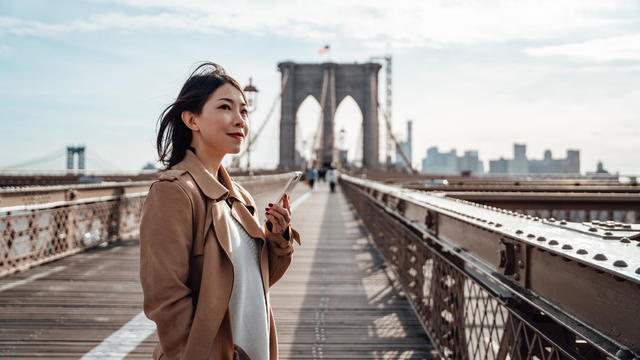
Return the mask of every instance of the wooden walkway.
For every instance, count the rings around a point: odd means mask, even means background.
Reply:
[[[302,235],[303,245],[296,248],[293,262],[287,274],[271,290],[271,299],[277,323],[281,359],[435,359],[434,351],[411,308],[387,275],[383,261],[367,239],[366,232],[357,221],[341,192],[330,193],[326,184],[321,185],[295,209],[293,223]],[[148,335],[148,328],[132,321],[140,314],[142,297],[138,277],[139,246],[137,240],[117,245],[99,248],[0,279],[0,358],[41,359],[115,358],[148,359],[156,340],[155,334]],[[130,348],[116,346],[110,357],[105,354],[91,357],[84,356],[123,327],[127,329],[126,338],[135,338],[134,334],[145,334]],[[258,204],[269,202],[273,194],[265,194],[256,198]],[[305,189],[299,186],[292,200],[300,197]],[[116,354],[119,349],[127,352],[126,356]]]

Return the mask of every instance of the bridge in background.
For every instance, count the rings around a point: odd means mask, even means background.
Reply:
[[[566,179],[532,181],[460,177],[446,182],[410,175],[368,172],[343,174],[338,192],[333,195],[322,182],[312,193],[300,185],[293,196],[296,206],[293,224],[303,233],[303,246],[297,248],[291,270],[273,289],[272,298],[280,340],[282,358],[313,358],[586,359],[632,359],[640,355],[640,333],[635,320],[640,297],[640,204],[637,185]],[[141,315],[141,291],[138,281],[138,253],[137,228],[141,207],[151,180],[137,180],[107,183],[13,188],[0,190],[0,308],[0,353],[2,357],[93,358],[148,358],[155,339],[153,324]],[[285,179],[278,174],[238,178],[262,204],[271,201]]]

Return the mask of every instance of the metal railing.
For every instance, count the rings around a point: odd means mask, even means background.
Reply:
[[[42,263],[55,260],[107,242],[136,238],[139,233],[139,225],[142,207],[152,181],[131,182],[85,185],[45,186],[0,190],[0,204],[12,206],[0,206],[0,277],[17,271],[21,271]],[[289,176],[281,174],[234,178],[255,196],[267,192],[272,192],[282,187]]]
[[[429,337],[444,359],[633,359],[640,351],[640,331],[635,320],[640,297],[640,248],[637,239],[640,229],[637,225],[625,227],[615,223],[597,224],[578,224],[538,218],[437,195],[405,189],[342,175],[340,185],[369,231],[375,244],[398,279]]]

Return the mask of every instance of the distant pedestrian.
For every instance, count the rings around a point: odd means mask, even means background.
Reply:
[[[318,173],[319,177],[319,183],[320,181],[324,182],[326,181],[326,177],[325,177],[327,172],[327,168],[324,168],[324,167],[320,169]]]
[[[316,170],[312,168],[308,168],[310,169],[307,169],[306,175],[309,182],[309,186],[312,190],[314,187],[314,185],[317,174]]]
[[[327,171],[327,180],[329,181],[331,192],[334,193],[337,180],[337,172],[335,169],[331,168]]]

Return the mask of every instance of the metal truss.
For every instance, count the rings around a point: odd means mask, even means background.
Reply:
[[[640,331],[635,320],[640,297],[640,228],[636,225],[608,222],[575,223],[540,218],[456,199],[447,198],[442,194],[426,193],[342,175],[341,180],[342,188],[368,228],[376,245],[398,277],[432,341],[445,359],[634,359],[640,350]]]

